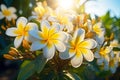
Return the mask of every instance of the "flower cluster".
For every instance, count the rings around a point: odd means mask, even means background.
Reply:
[[[23,17],[19,17],[16,22],[16,27],[11,27],[6,30],[6,35],[13,37],[15,37],[14,44],[15,48],[19,48],[21,45],[22,44],[26,44],[30,46],[30,47],[27,48],[27,50],[33,52],[38,51],[42,51],[43,55],[46,59],[50,60],[54,57],[56,57],[55,53],[56,54],[58,53],[59,58],[65,60],[70,60],[71,65],[76,68],[80,66],[84,61],[84,59],[89,62],[91,62],[95,59],[97,59],[98,66],[99,65],[104,66],[105,71],[106,70],[110,69],[113,74],[118,66],[120,54],[120,52],[116,51],[113,50],[114,47],[118,47],[119,45],[119,43],[117,41],[113,40],[106,40],[105,37],[105,29],[102,23],[102,21],[95,22],[95,21],[89,18],[87,14],[79,14],[72,10],[66,10],[59,8],[58,8],[54,10],[48,6],[44,3],[39,2],[34,10],[33,15],[29,17],[29,22],[27,18]],[[11,18],[16,18],[15,14],[13,13],[17,11],[13,8],[14,7],[6,9],[5,5],[1,5],[1,8],[2,12],[0,12],[0,19],[2,19],[4,17],[8,19],[9,20],[11,20]],[[38,23],[38,24],[34,22],[31,22],[32,19],[34,19],[39,22]]]

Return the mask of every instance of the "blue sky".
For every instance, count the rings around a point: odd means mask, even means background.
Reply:
[[[104,15],[109,9],[111,13],[111,16],[115,16],[120,17],[120,0],[97,0],[95,1],[90,1],[86,3],[86,12],[92,14],[90,15],[95,15],[95,14],[99,16]]]

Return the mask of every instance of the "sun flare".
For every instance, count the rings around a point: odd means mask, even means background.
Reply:
[[[65,9],[69,9],[73,7],[73,5],[74,1],[72,0],[58,0],[58,6],[64,8]]]

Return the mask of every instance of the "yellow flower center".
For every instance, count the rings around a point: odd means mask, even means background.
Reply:
[[[6,16],[10,16],[11,15],[11,11],[10,11],[6,9],[2,11],[3,15]]]
[[[60,24],[68,24],[68,18],[66,17],[64,17],[60,15],[58,15],[57,18],[59,20]]]
[[[47,46],[50,47],[52,45],[54,44],[52,43],[57,44],[57,39],[61,36],[59,34],[55,32],[55,28],[48,29],[45,25],[45,27],[43,27],[42,33],[39,34],[39,36],[43,38],[43,43],[47,43]]]
[[[17,30],[14,31],[14,33],[19,35],[20,36],[28,36],[28,31],[30,30],[29,26],[25,26],[25,28],[22,23],[19,23],[18,26]]]
[[[81,53],[81,50],[84,48],[80,47],[80,45],[77,40],[73,40],[70,42],[71,48],[72,46],[71,50],[74,50],[76,52],[76,56],[79,57]]]
[[[101,35],[102,31],[96,24],[95,28],[94,26],[93,29],[96,33],[97,35]]]
[[[101,48],[99,54],[102,56],[108,55],[106,54],[110,51],[106,48]]]

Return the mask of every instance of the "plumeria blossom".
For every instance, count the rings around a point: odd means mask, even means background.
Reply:
[[[114,55],[112,51],[112,48],[108,46],[109,47],[104,47],[100,48],[100,50],[95,53],[95,58],[96,56],[98,65],[104,65],[102,64],[107,65],[108,65],[110,60],[110,56],[113,56]]]
[[[73,31],[73,26],[72,22],[75,16],[75,12],[71,10],[67,10],[67,11],[63,9],[57,8],[52,16],[49,17],[48,20],[54,22],[59,22],[57,23],[61,24],[61,30],[63,30],[69,33]]]
[[[8,8],[3,4],[0,5],[1,6],[0,17],[0,19],[6,18],[9,22],[11,19],[16,19],[17,17],[16,13],[15,15],[16,9],[14,7],[10,7]]]
[[[114,39],[116,40],[110,41],[110,47],[113,48],[120,48],[120,44],[119,44],[118,40]],[[114,51],[113,50],[114,54],[120,63],[120,51]]]
[[[99,22],[95,24],[95,26],[94,24],[92,28],[95,33],[96,33],[96,37],[95,38],[98,43],[101,44],[104,42],[105,29],[103,27],[102,29],[102,24],[103,23]]]
[[[69,45],[65,52],[61,53],[59,54],[61,55],[59,55],[61,59],[66,59],[71,58],[71,62],[72,66],[76,68],[80,66],[82,64],[83,60],[83,55],[85,59],[90,62],[93,61],[94,57],[93,52],[89,49],[92,49],[96,47],[97,45],[96,41],[92,39],[84,39],[85,37],[85,30],[81,29],[77,29],[74,34],[72,39],[69,41]]]
[[[9,36],[16,37],[14,41],[14,44],[17,49],[21,44],[23,40],[24,39],[28,41],[29,40],[29,36],[28,31],[29,31],[33,29],[37,29],[38,28],[36,24],[34,23],[26,23],[28,22],[26,18],[24,17],[22,17],[18,18],[18,19],[16,23],[16,25],[17,27],[8,28],[6,31],[6,34]]]
[[[44,2],[45,3],[38,2],[37,4],[37,8],[36,6],[33,13],[33,16],[32,17],[37,19],[41,21],[41,20],[45,19],[50,15],[52,14],[52,9],[46,5],[48,4]]]
[[[120,45],[118,41],[119,40],[114,39],[116,40],[114,40],[110,42],[110,47],[120,47]]]
[[[57,24],[50,25],[48,21],[47,20],[43,20],[41,23],[41,31],[32,30],[29,32],[31,36],[37,39],[39,39],[34,41],[33,40],[31,47],[31,51],[35,51],[38,50],[43,49],[43,53],[44,57],[48,59],[52,59],[55,53],[55,50],[58,50],[60,52],[64,52],[66,49],[66,45],[65,47],[64,41],[65,41],[67,36],[66,35],[63,31],[60,30],[60,25],[56,23]]]
[[[87,25],[88,29],[87,27],[88,33],[89,36],[90,32],[94,32],[94,37],[97,42],[101,45],[104,41],[105,30],[106,29],[102,27],[102,23],[100,22],[97,23],[93,25],[91,21],[89,20],[87,20]]]
[[[114,58],[111,58],[109,64],[108,69],[112,72],[110,73],[115,73],[118,66],[118,60],[115,56]]]
[[[101,45],[104,41],[105,30],[106,29],[102,27],[102,23],[101,22],[95,23],[97,24],[92,25],[92,22],[89,20],[87,21],[88,25],[88,31],[93,32],[95,33],[95,37],[94,37],[97,42]]]
[[[102,65],[104,66],[104,70],[107,70],[105,71],[109,70],[112,72],[110,73],[115,73],[118,66],[119,58],[118,60],[118,55],[112,55],[114,56],[109,56],[109,60],[108,64],[103,63],[105,64]]]

